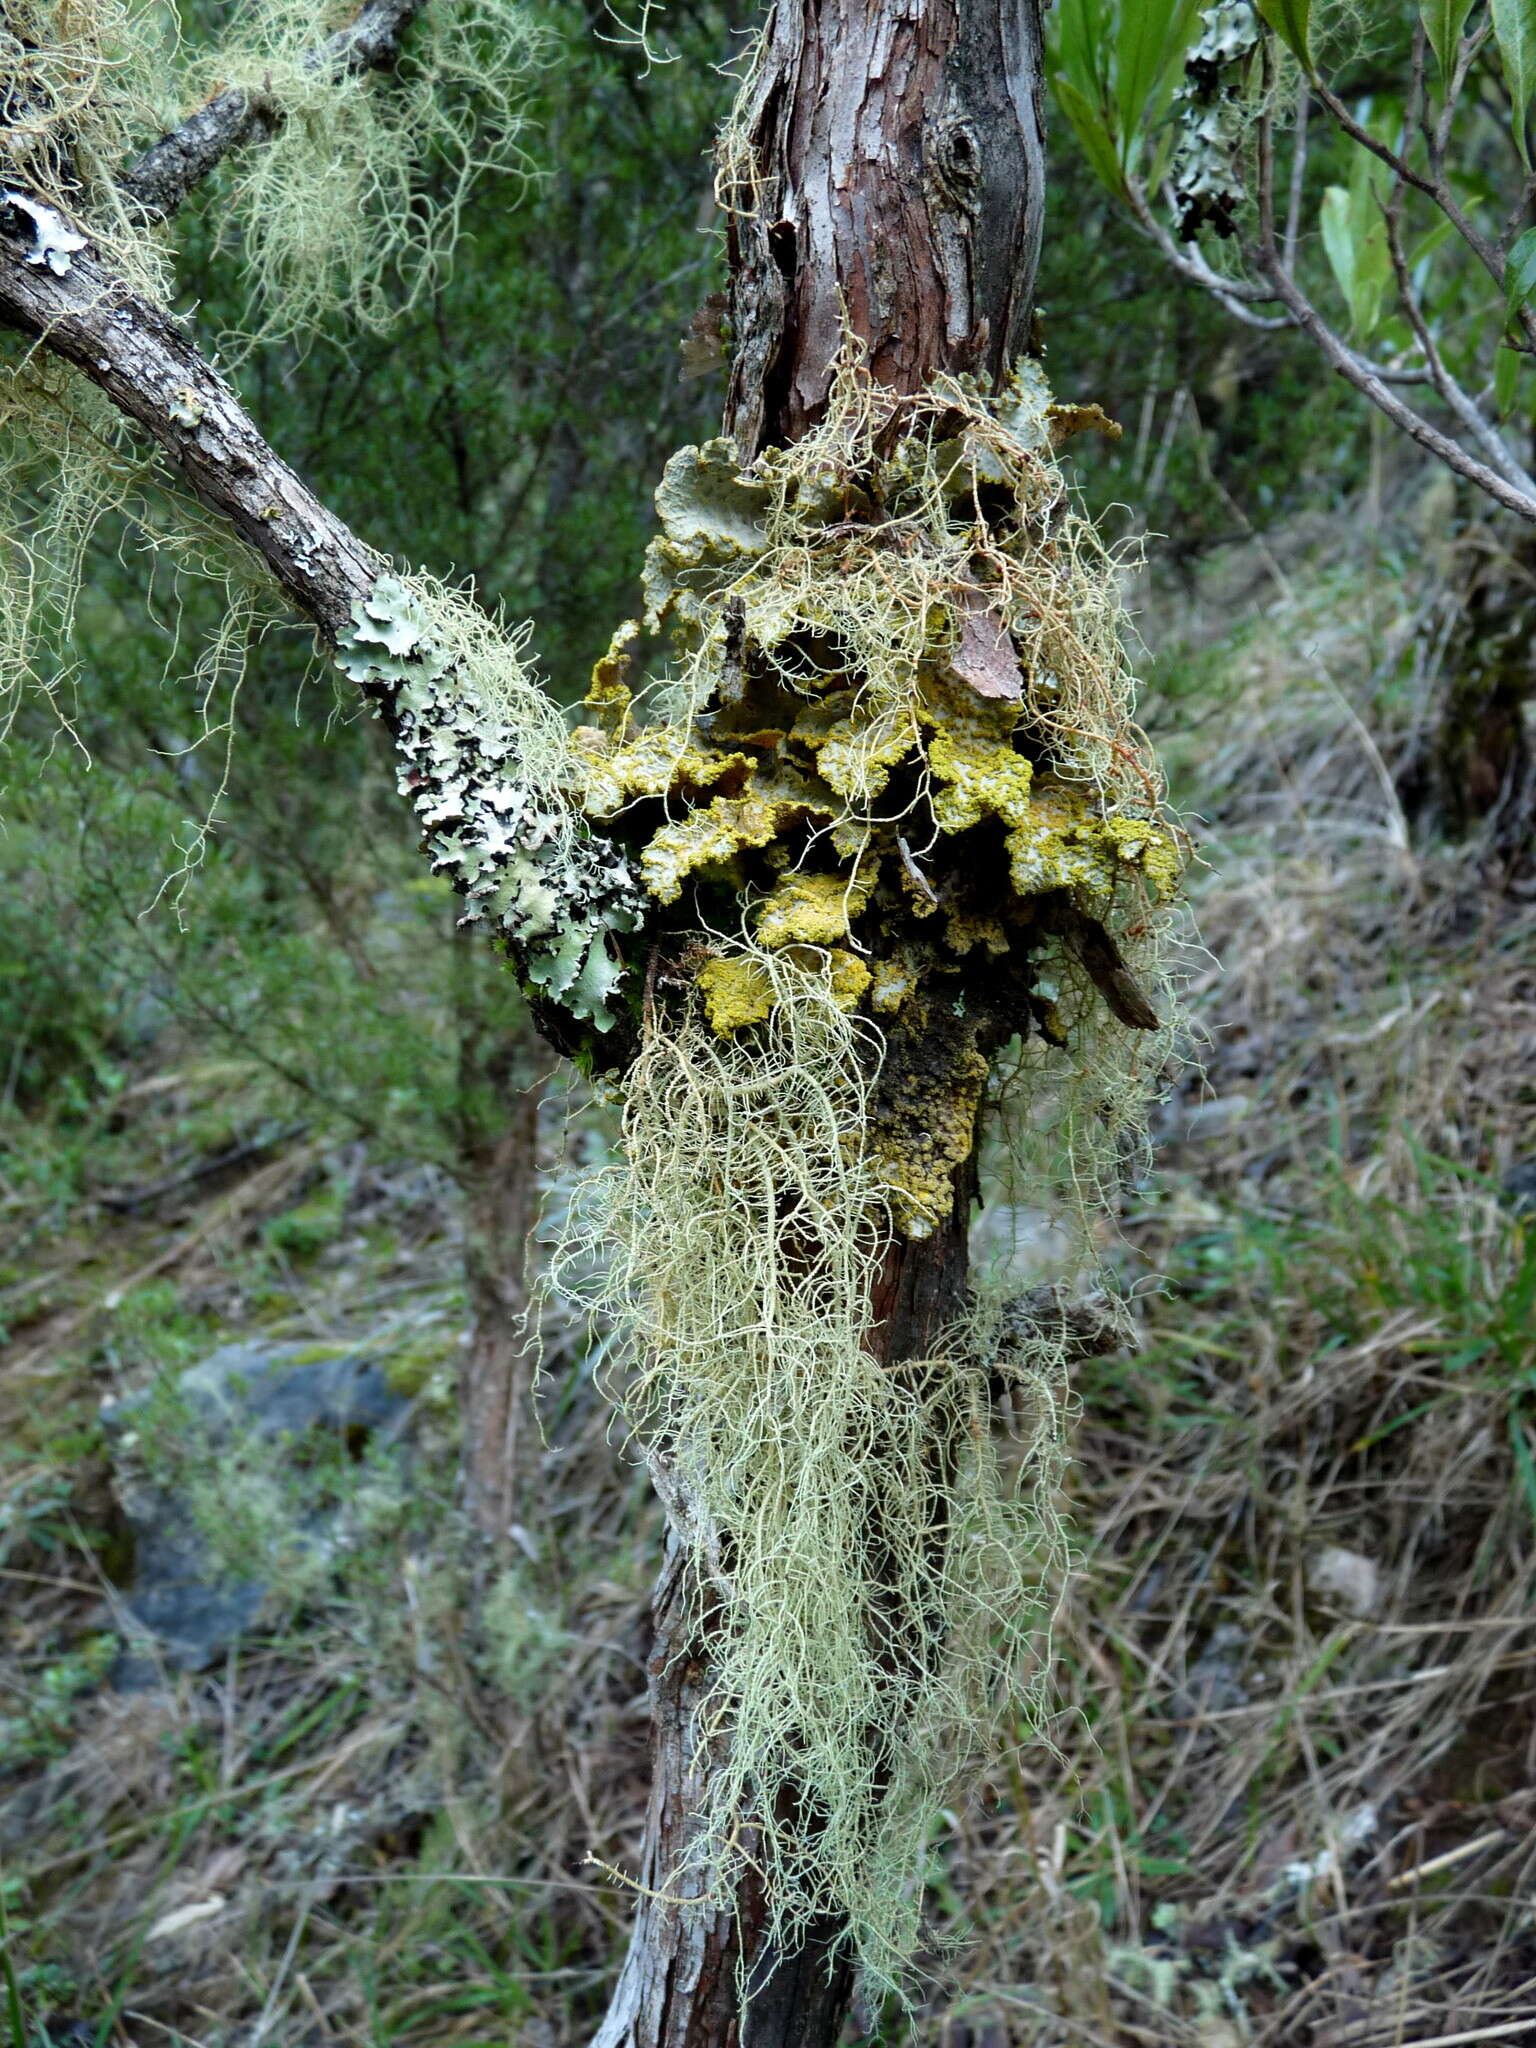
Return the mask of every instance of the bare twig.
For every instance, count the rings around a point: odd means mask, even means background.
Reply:
[[[1345,103],[1318,77],[1313,87],[1335,122],[1351,140],[1384,163],[1405,184],[1412,187],[1436,205],[1487,272],[1502,295],[1504,284],[1504,259],[1501,247],[1472,224],[1452,193],[1442,174],[1425,175],[1410,165],[1400,153],[1378,139],[1351,114]],[[1536,310],[1524,307],[1516,315],[1529,341],[1536,345]],[[1465,64],[1459,62],[1453,88],[1465,74]],[[1447,91],[1447,108],[1454,103],[1455,90]]]
[[[1283,250],[1283,260],[1288,271],[1294,272],[1299,238],[1307,148],[1310,101],[1309,83],[1304,76],[1299,90],[1294,121],[1292,163]]]
[[[1262,257],[1282,300],[1291,309],[1297,325],[1314,341],[1327,362],[1415,442],[1505,508],[1536,524],[1536,496],[1514,485],[1424,419],[1395,394],[1372,368],[1348,348],[1284,271],[1273,251],[1265,250]]]
[[[1536,493],[1519,487],[1469,453],[1461,444],[1438,430],[1389,389],[1379,374],[1335,333],[1285,268],[1275,236],[1273,122],[1266,105],[1257,125],[1259,238],[1258,260],[1296,324],[1311,338],[1326,361],[1414,441],[1506,508],[1536,524]],[[1374,152],[1390,163],[1394,156],[1371,137]],[[1416,176],[1408,181],[1422,188],[1423,181]]]
[[[1143,189],[1131,178],[1126,182],[1135,219],[1177,274],[1212,294],[1229,314],[1251,328],[1268,331],[1282,331],[1298,325],[1290,315],[1270,317],[1253,312],[1252,302],[1273,302],[1278,295],[1267,286],[1226,277],[1212,268],[1196,250],[1184,250],[1157,219]],[[1428,371],[1419,367],[1370,363],[1371,373],[1384,383],[1419,384],[1428,382]]]
[[[1400,184],[1383,210],[1389,253],[1400,300],[1424,358],[1433,384],[1440,397],[1482,447],[1497,471],[1513,486],[1536,502],[1536,480],[1524,469],[1493,425],[1445,366],[1414,293],[1401,243],[1400,226]]]

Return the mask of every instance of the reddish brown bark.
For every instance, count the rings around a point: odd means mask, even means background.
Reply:
[[[471,1523],[497,1553],[505,1553],[515,1528],[528,1531],[535,1542],[542,1515],[537,1428],[533,1410],[534,1349],[523,1329],[529,1297],[529,1247],[536,1215],[536,1147],[541,1085],[510,1094],[505,1123],[476,1147],[463,1166],[465,1201],[465,1272],[471,1319],[469,1340],[459,1372],[464,1500]]]
[[[1043,206],[1039,8],[1036,0],[777,0],[768,19],[765,60],[754,81],[728,196],[733,358],[725,424],[745,456],[798,439],[823,411],[845,316],[880,382],[910,393],[942,371],[971,373],[995,388],[1022,346],[1028,324]],[[818,1926],[792,1954],[765,1946],[766,1903],[750,1881],[723,1912],[679,1905],[676,1889],[709,1756],[696,1745],[695,1717],[708,1683],[708,1631],[693,1632],[690,1567],[674,1545],[656,1592],[651,1666],[654,1772],[636,1923],[627,1961],[594,2048],[829,2048],[839,2037],[854,1985],[835,1920]],[[890,1242],[873,1288],[873,1349],[890,1365],[931,1355],[937,1334],[964,1303],[974,1166],[960,1170],[952,1216],[929,1240]],[[751,1995],[743,2011],[737,1990],[743,1954]]]
[[[746,165],[727,192],[734,353],[725,424],[745,453],[798,438],[821,414],[844,323],[866,344],[875,378],[897,390],[917,391],[938,371],[971,372],[993,387],[1004,377],[1026,340],[1041,229],[1044,185],[1039,8],[1034,0],[779,0],[769,19],[766,61],[756,77],[741,136]]]

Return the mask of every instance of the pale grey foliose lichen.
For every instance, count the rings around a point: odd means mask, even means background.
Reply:
[[[19,192],[7,189],[0,193],[0,204],[24,218],[30,226],[34,240],[22,259],[30,266],[47,269],[58,277],[68,273],[73,255],[88,248],[87,238],[75,232],[55,210]]]
[[[1205,224],[1220,236],[1229,238],[1236,230],[1236,212],[1244,197],[1240,149],[1247,116],[1244,98],[1244,72],[1260,37],[1259,21],[1249,0],[1217,0],[1199,16],[1200,31],[1186,58],[1185,81],[1175,96],[1174,109],[1182,135],[1170,170],[1170,183],[1179,214],[1180,238],[1192,241]]]
[[[487,623],[461,647],[441,626],[438,610],[402,578],[385,575],[352,608],[352,625],[338,634],[337,661],[346,675],[376,693],[374,711],[390,707],[399,751],[398,783],[421,819],[433,870],[449,877],[468,905],[460,924],[484,924],[510,942],[526,980],[601,1032],[614,1022],[609,1002],[624,972],[609,943],[611,936],[638,928],[646,901],[626,856],[592,835],[571,803],[560,772],[564,736],[557,711],[522,672],[513,645],[504,645],[505,675],[499,692],[475,686],[487,654]]]

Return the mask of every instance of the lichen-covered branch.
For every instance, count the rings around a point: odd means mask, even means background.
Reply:
[[[233,149],[269,136],[283,119],[282,109],[260,93],[232,86],[216,94],[142,154],[117,180],[147,224],[162,220],[175,211],[189,192]],[[424,0],[367,0],[353,21],[317,44],[304,60],[306,69],[344,74],[385,67],[394,62],[403,32]]]
[[[229,385],[195,349],[175,321],[112,274],[73,224],[33,194],[8,189],[0,197],[0,319],[77,369],[153,442],[179,480],[258,556],[288,599],[313,624],[396,736],[402,785],[421,821],[433,867],[448,876],[467,901],[466,917],[503,941],[532,992],[541,1029],[563,1050],[580,1051],[615,1021],[611,1003],[625,967],[614,940],[642,924],[645,902],[629,862],[583,823],[574,803],[563,723],[522,665],[519,640],[427,578],[402,578],[321,501],[266,442]]]

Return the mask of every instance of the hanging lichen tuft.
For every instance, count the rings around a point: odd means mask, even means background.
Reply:
[[[1059,1559],[1053,1501],[1062,1392],[1060,1342],[1001,1341],[1000,1328],[957,1330],[945,1354],[892,1372],[870,1353],[869,1287],[887,1225],[879,1172],[866,1141],[879,1034],[852,1014],[827,953],[737,944],[712,957],[760,980],[770,1006],[763,1022],[722,1036],[709,1022],[702,992],[674,1005],[626,1078],[623,1164],[586,1187],[554,1277],[604,1271],[594,1305],[627,1322],[641,1363],[622,1399],[670,1512],[699,1559],[700,1620],[708,1608],[712,1688],[701,1739],[730,1731],[711,1757],[691,1863],[668,1877],[669,1889],[726,1901],[755,1870],[779,1940],[791,1940],[819,1912],[848,1917],[863,1969],[882,1984],[898,1984],[917,1944],[926,1852],[935,1812],[992,1736],[1000,1711],[1031,1712],[1044,1674],[1043,1641]],[[999,1432],[992,1421],[1000,1391],[1013,1406],[1013,1428]]]
[[[308,333],[335,310],[372,331],[383,332],[438,279],[454,251],[469,190],[481,176],[525,176],[522,110],[529,73],[543,59],[544,39],[521,0],[433,0],[414,23],[390,75],[343,71],[313,62],[316,39],[348,18],[317,16],[312,0],[257,0],[234,14],[228,35],[189,67],[188,89],[198,96],[235,85],[256,94],[273,113],[271,139],[232,157],[219,173],[218,205],[224,238],[242,251],[252,290],[250,340]]]
[[[1033,365],[998,402],[953,379],[909,399],[874,385],[850,346],[818,429],[744,467],[727,440],[674,456],[657,496],[662,529],[646,558],[646,618],[623,627],[597,671],[575,742],[588,818],[633,860],[652,905],[641,1054],[625,1080],[624,1155],[579,1210],[555,1277],[591,1271],[604,1244],[612,1260],[594,1303],[631,1327],[638,1361],[621,1401],[699,1573],[697,1623],[709,1652],[707,1804],[681,1888],[724,1904],[750,1868],[785,1940],[824,1912],[845,1917],[862,1967],[881,1983],[899,1982],[914,1952],[932,1819],[1006,1710],[1035,1713],[1059,1537],[1051,1505],[1060,1456],[1062,1330],[979,1306],[923,1360],[884,1364],[872,1328],[872,1282],[894,1237],[922,1238],[952,1223],[989,1098],[1025,1148],[1048,1139],[1057,1163],[1034,1191],[1079,1219],[1112,1185],[1167,1055],[1171,1020],[1160,951],[1183,858],[1150,753],[1135,729],[1114,564],[1072,504],[1053,449],[1102,414],[1054,405]],[[631,661],[666,634],[676,659],[632,687]]]

